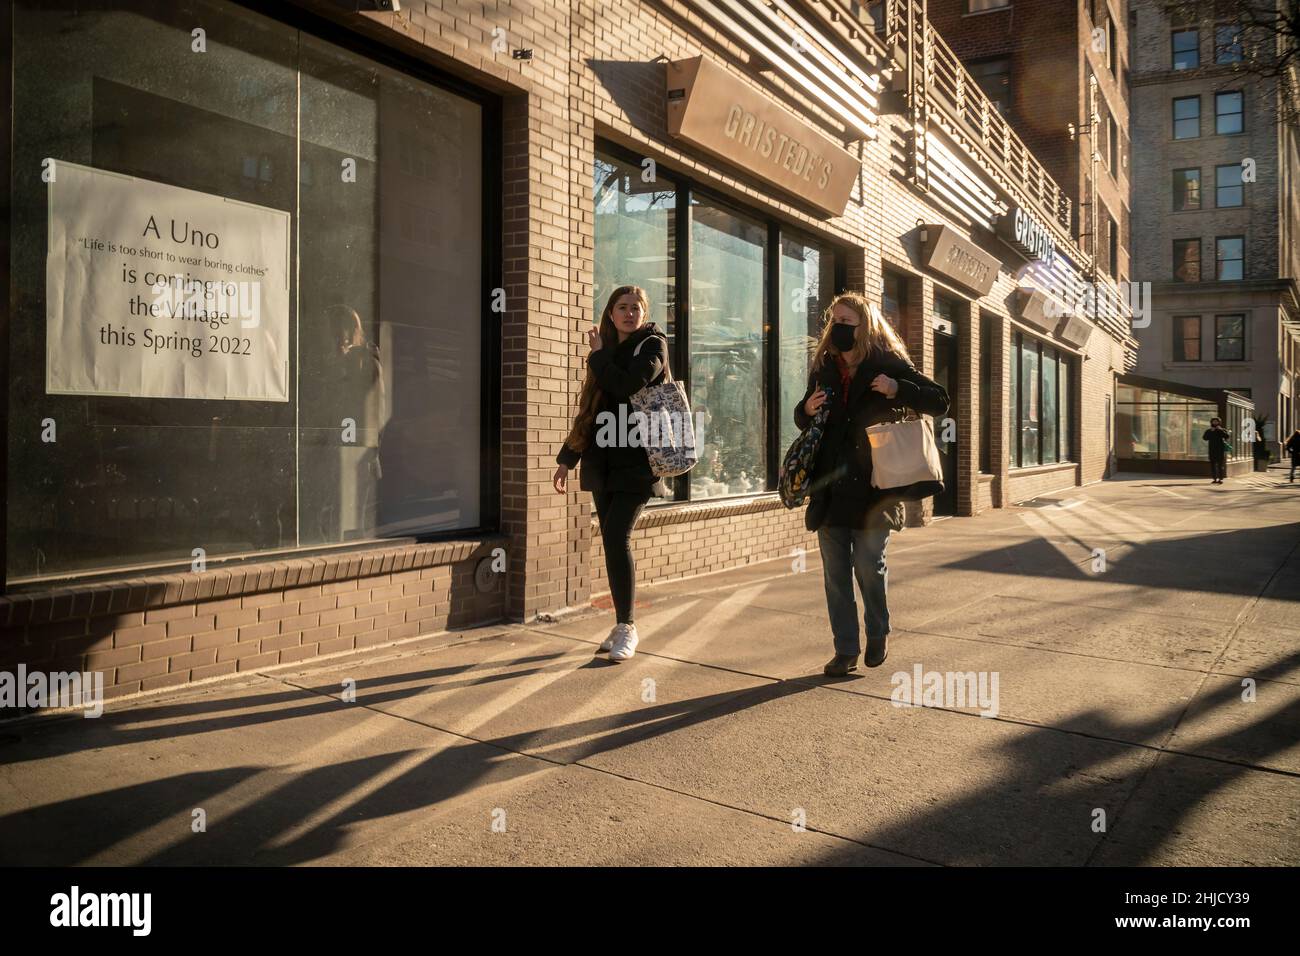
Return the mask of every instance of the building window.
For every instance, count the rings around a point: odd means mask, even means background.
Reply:
[[[1011,6],[1011,0],[968,0],[967,7],[967,12],[973,13],[1004,8]]]
[[[995,58],[973,61],[967,64],[968,71],[981,89],[1003,117],[1009,117],[1011,113],[1011,87],[1010,83],[1011,69],[1010,59],[1006,57]]]
[[[758,493],[773,487],[781,456],[795,436],[792,411],[806,388],[813,348],[822,328],[822,317],[842,278],[843,257],[836,248],[701,193],[689,180],[660,168],[654,183],[644,184],[638,158],[602,144],[595,157],[594,309],[598,315],[613,288],[626,284],[642,285],[652,299],[649,318],[668,333],[672,368],[689,389],[693,409],[708,421],[698,465],[686,476],[666,480],[674,501]],[[689,302],[688,323],[678,314],[683,302]]]
[[[1201,206],[1201,172],[1199,168],[1173,170],[1173,211],[1178,212],[1199,210]]]
[[[1245,333],[1245,317],[1242,313],[1231,315],[1219,315],[1215,317],[1215,361],[1245,361],[1244,341]]]
[[[1242,62],[1244,58],[1240,26],[1233,24],[1223,24],[1216,27],[1215,42],[1215,64],[1230,64]]]
[[[690,373],[692,407],[704,409],[708,417],[707,439],[701,451],[699,466],[690,473],[692,499],[747,492],[766,487],[765,390],[763,333],[767,306],[765,277],[768,231],[762,223],[706,199],[691,197],[690,300]]]
[[[1119,59],[1117,47],[1117,29],[1113,18],[1108,17],[1107,24],[1107,62],[1113,76],[1118,80],[1118,67]]]
[[[884,270],[882,281],[882,313],[900,335],[903,335],[905,313],[907,302],[907,277]]]
[[[1010,351],[1007,357],[1008,364],[1009,384],[1006,444],[1008,448],[1009,468],[1020,467],[1019,383],[1020,377],[1018,345],[1021,334],[1013,331],[1010,338]]]
[[[635,285],[645,289],[650,299],[650,310],[646,320],[655,322],[669,337],[670,349],[675,337],[676,263],[678,244],[676,234],[676,215],[677,187],[673,179],[657,170],[654,183],[646,184],[643,179],[640,165],[597,154],[594,165],[594,247],[600,251],[594,262],[593,306],[597,319],[613,289],[623,285]]]
[[[1107,141],[1108,153],[1108,164],[1112,177],[1118,180],[1119,176],[1119,133],[1117,124],[1113,116],[1108,116],[1108,137]]]
[[[1070,419],[1071,415],[1070,370],[1073,357],[1024,333],[1016,332],[1012,334],[1010,397],[1010,461],[1012,467],[1026,467],[1072,460]]]
[[[1192,69],[1199,66],[1199,30],[1192,28],[1172,32],[1172,70],[1178,70]]]
[[[165,216],[200,218],[221,207],[257,208],[184,267],[199,282],[214,279],[205,257],[235,269],[271,263],[282,288],[259,291],[263,307],[256,326],[198,330],[162,315],[149,323],[155,341],[194,337],[195,347],[149,355],[133,377],[125,341],[106,345],[75,393],[46,394],[45,238],[50,230],[51,196],[15,189],[6,224],[13,248],[43,251],[13,260],[14,320],[28,331],[10,336],[7,581],[10,585],[81,573],[190,565],[197,545],[208,561],[495,526],[492,409],[489,290],[500,282],[487,271],[495,226],[483,210],[500,174],[486,158],[494,135],[490,111],[475,99],[233,4],[203,4],[201,21],[220,40],[203,55],[202,83],[178,82],[169,50],[189,49],[189,25],[165,2],[83,6],[12,4],[13,41],[24,62],[14,75],[11,150],[16,163],[38,167],[46,156],[77,158],[93,191],[112,176],[130,198],[132,218],[148,207],[162,227],[152,253],[170,245]],[[58,444],[43,445],[19,408],[59,422]],[[356,181],[341,186],[338,170],[348,161]],[[133,294],[151,295],[141,270]],[[108,385],[135,377],[138,391]],[[142,323],[130,321],[140,348]]]
[[[1241,134],[1244,128],[1243,119],[1244,108],[1243,101],[1243,94],[1239,92],[1216,93],[1215,100],[1216,115],[1215,120],[1216,134],[1223,135]]]
[[[1107,214],[1108,260],[1108,268],[1112,278],[1118,278],[1119,240],[1119,232],[1118,225],[1115,219]]]
[[[992,359],[995,346],[994,338],[999,328],[997,320],[986,314],[982,314],[980,322],[979,392],[980,433],[979,468],[982,473],[991,473],[991,401],[992,385],[991,381]]]
[[[1244,237],[1216,237],[1216,279],[1226,281],[1242,280],[1244,276]]]
[[[1200,137],[1200,96],[1175,98],[1173,102],[1173,134],[1175,140],[1195,138]]]
[[[1233,207],[1239,207],[1244,204],[1242,170],[1241,164],[1231,164],[1216,167],[1216,207],[1222,208]]]
[[[1175,316],[1174,323],[1173,358],[1180,362],[1201,360],[1201,316]]]
[[[1173,243],[1173,276],[1175,281],[1184,282],[1199,282],[1201,278],[1201,242],[1199,238],[1192,239],[1176,239]]]
[[[780,240],[780,291],[777,304],[779,311],[779,383],[780,403],[777,411],[779,419],[779,449],[782,454],[798,435],[791,412],[804,393],[809,370],[810,348],[821,332],[823,313],[835,291],[834,254],[822,244],[784,230]]]
[[[1116,420],[1116,449],[1118,458],[1134,460],[1208,460],[1208,444],[1202,439],[1211,419],[1219,415],[1218,404],[1205,399],[1171,392],[1127,384],[1121,381],[1117,387]],[[1234,443],[1234,458],[1240,454],[1238,443]]]

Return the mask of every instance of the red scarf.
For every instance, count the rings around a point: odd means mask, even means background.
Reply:
[[[856,372],[856,368],[851,371],[844,360],[843,355],[837,352],[834,356],[838,367],[841,381],[841,388],[839,396],[838,395],[841,406],[846,406],[850,384]]]

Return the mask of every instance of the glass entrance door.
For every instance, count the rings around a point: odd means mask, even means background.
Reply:
[[[957,515],[957,474],[958,444],[955,424],[959,419],[957,377],[958,357],[956,336],[936,326],[933,331],[934,341],[934,380],[949,394],[950,404],[948,412],[934,421],[935,437],[943,469],[944,491],[934,499],[934,515],[939,516]]]

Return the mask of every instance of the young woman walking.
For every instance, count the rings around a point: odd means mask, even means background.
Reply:
[[[870,425],[901,420],[907,408],[936,417],[946,412],[950,401],[944,388],[915,370],[901,339],[874,304],[856,292],[839,295],[825,312],[823,329],[815,349],[807,391],[793,412],[798,428],[805,429],[832,390],[832,407],[813,467],[812,492],[805,516],[806,529],[817,532],[823,564],[824,582],[835,655],[824,667],[825,675],[841,677],[856,669],[860,645],[853,581],[855,576],[862,593],[867,641],[865,665],[877,667],[887,658],[888,621],[886,548],[891,531],[902,529],[903,502],[872,487],[871,449],[865,429]]]
[[[597,327],[587,330],[591,351],[572,429],[556,459],[558,466],[552,482],[557,493],[566,493],[568,470],[580,463],[580,488],[593,494],[602,538],[607,574],[617,622],[599,649],[615,662],[633,657],[639,639],[634,621],[635,569],[630,542],[631,529],[657,485],[645,449],[619,433],[617,422],[630,420],[633,412],[628,397],[647,386],[662,382],[668,355],[667,338],[653,323],[645,321],[649,308],[648,295],[638,286],[621,286],[612,292]],[[600,428],[604,421],[613,421],[614,428]],[[613,419],[597,418],[607,412]]]

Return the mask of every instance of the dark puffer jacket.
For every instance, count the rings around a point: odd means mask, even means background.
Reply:
[[[659,384],[663,381],[668,352],[667,338],[652,322],[646,322],[613,349],[602,348],[591,353],[587,361],[601,388],[602,398],[596,413],[611,412],[616,423],[620,420],[630,421],[634,410],[627,401],[630,396],[648,385]],[[556,462],[571,468],[580,463],[579,476],[581,490],[593,492],[605,490],[652,494],[657,479],[651,469],[645,448],[634,446],[599,447],[595,439],[600,420],[595,423],[592,437],[581,454],[564,445],[556,457]],[[632,355],[643,341],[639,354]]]
[[[949,409],[949,397],[944,389],[893,353],[870,353],[860,364],[849,387],[847,405],[841,403],[841,384],[838,364],[831,355],[809,377],[807,391],[794,410],[794,421],[802,431],[811,421],[803,406],[818,387],[833,389],[832,408],[817,455],[810,484],[812,492],[805,514],[805,527],[812,532],[824,525],[833,527],[901,529],[903,522],[902,500],[871,486],[871,447],[865,430],[870,425],[903,420],[907,408],[926,415],[941,416]],[[897,394],[892,400],[870,388],[872,380],[881,372],[898,381]]]

